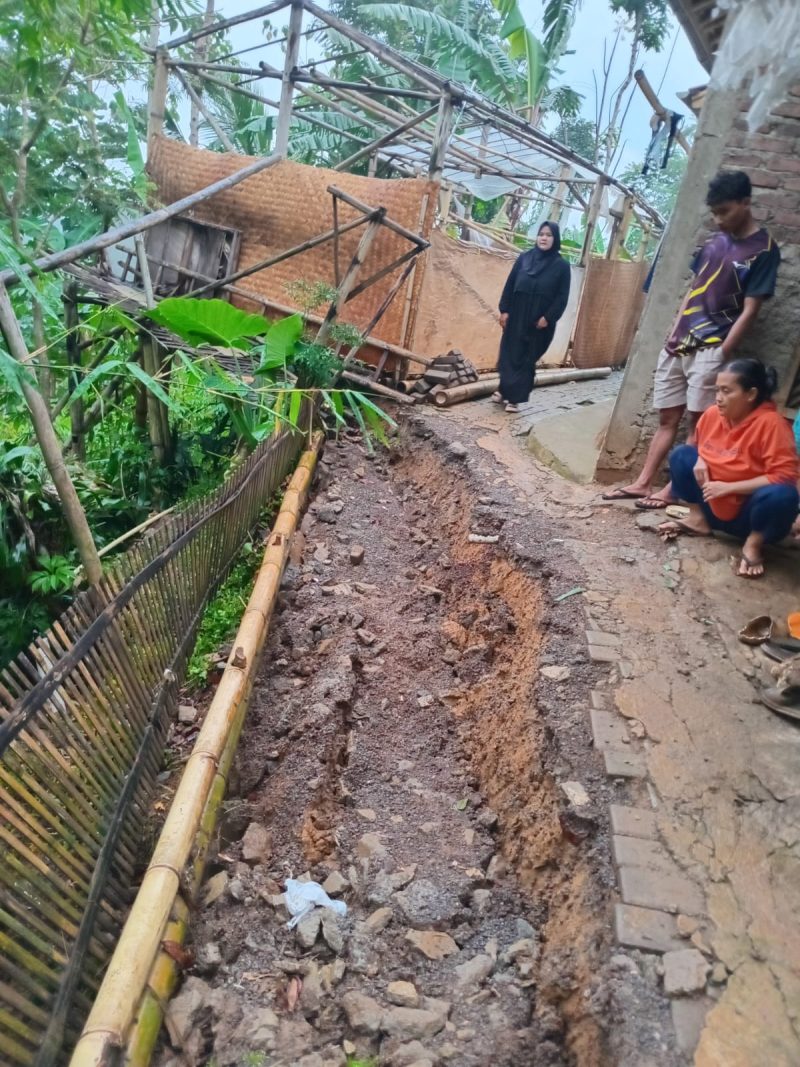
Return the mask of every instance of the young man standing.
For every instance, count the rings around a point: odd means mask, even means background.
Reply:
[[[603,500],[636,500],[636,506],[644,510],[664,509],[672,500],[670,485],[653,494],[653,483],[677,437],[680,420],[687,413],[687,441],[692,444],[698,417],[714,403],[716,374],[725,362],[734,357],[738,345],[757,315],[763,302],[773,296],[780,259],[779,248],[768,232],[754,221],[751,210],[751,183],[748,175],[740,171],[718,173],[709,186],[706,200],[720,232],[710,237],[692,260],[693,282],[682,304],[671,333],[659,356],[654,382],[654,406],[659,412],[659,425],[651,441],[642,472],[634,482],[604,494]]]

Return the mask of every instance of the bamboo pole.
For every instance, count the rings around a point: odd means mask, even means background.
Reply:
[[[440,390],[434,394],[434,401],[437,407],[448,407],[467,400],[476,399],[489,395],[499,388],[500,380],[499,375],[487,375],[477,382]],[[611,368],[595,368],[593,369],[571,369],[548,371],[542,371],[536,375],[535,387],[538,388],[575,381],[608,378],[611,373]]]
[[[79,319],[76,299],[77,293],[77,283],[70,281],[65,284],[62,298],[64,303],[66,336],[65,340],[67,357],[70,368],[68,378],[69,393],[73,394],[79,387],[81,379],[81,353],[79,347]],[[79,460],[85,460],[85,438],[84,405],[82,399],[70,401],[69,407],[71,431],[70,440],[71,446]]]
[[[360,270],[368,255],[370,249],[384,221],[386,212],[386,208],[378,208],[372,214],[371,219],[361,239],[349,266],[339,286],[335,297],[328,310],[316,337],[316,344],[325,344],[331,327],[349,297],[351,291],[354,287]]]
[[[312,249],[332,239],[337,237],[337,229],[335,225],[334,228],[289,249],[237,271],[230,275],[207,284],[199,289],[192,291],[192,296],[197,297],[214,288],[226,286],[245,277],[262,271],[274,266],[287,259]],[[365,215],[338,227],[339,236],[367,223],[370,215]],[[182,267],[173,265],[174,269],[182,271],[187,274],[192,273]]]
[[[166,42],[163,48],[168,49],[173,49],[185,44],[197,41],[211,34],[219,34],[230,27],[258,19],[267,18],[287,6],[290,0],[275,0],[275,2],[239,15],[224,19],[210,25],[205,25],[198,30],[185,33]]]
[[[236,153],[236,148],[225,131],[209,109],[205,107],[200,97],[186,76],[177,68],[173,68],[177,77],[189,96],[193,106],[197,113],[203,116],[212,128],[227,151]],[[197,132],[199,132],[199,119],[196,123]],[[193,142],[189,141],[197,146],[199,138]]]
[[[416,323],[416,309],[412,307],[414,290],[416,279],[416,261],[414,259],[411,272],[409,274],[403,308],[403,315],[400,335],[404,345],[409,346],[413,337]],[[418,221],[418,230],[422,233],[427,214],[430,198],[430,193],[426,191],[421,200]]]
[[[354,373],[348,370],[341,371],[342,378],[364,389],[373,391],[394,401],[403,404],[411,404],[415,403],[413,398],[370,379]]]
[[[336,165],[333,169],[339,171],[344,171],[360,160],[365,156],[369,155],[394,140],[400,135],[412,129],[419,124],[436,114],[439,109],[437,104],[431,108],[414,116],[394,130],[390,131],[369,144],[363,147],[346,159]]]
[[[602,204],[602,197],[609,181],[604,177],[600,177],[595,184],[591,197],[587,213],[586,230],[579,265],[585,267],[591,255],[594,236]]]
[[[443,92],[439,101],[436,127],[433,136],[428,172],[428,176],[431,181],[440,182],[449,146],[455,120],[452,95],[448,92]]]
[[[48,272],[118,243],[138,233],[142,233],[232,188],[281,161],[281,157],[275,154],[253,161],[230,175],[168,205],[56,253],[49,254],[21,267],[21,271],[28,275],[35,271]],[[0,284],[5,286],[17,280],[18,272],[9,268],[0,274]]]
[[[247,699],[254,678],[292,540],[316,462],[322,435],[317,435],[310,450],[302,455],[290,483],[274,525],[250,599],[241,620],[231,655],[189,758],[153,854],[82,1033],[70,1061],[70,1067],[96,1067],[126,1045],[179,892],[181,877],[189,858],[231,736],[239,733],[246,709]]]
[[[297,0],[293,0],[291,10],[288,37],[281,86],[281,94],[277,122],[275,152],[283,157],[287,156],[293,104],[293,77],[299,54],[300,39],[304,9],[302,3]]]
[[[152,139],[162,133],[165,117],[169,70],[167,63],[167,51],[162,48],[156,51],[154,62],[154,78],[149,97],[148,110],[147,144],[151,143]]]
[[[86,516],[64,462],[60,442],[54,430],[46,403],[38,390],[31,360],[5,285],[0,282],[0,324],[9,352],[21,367],[20,385],[29,410],[35,433],[46,464],[62,505],[65,520],[75,543],[89,583],[95,585],[102,579],[102,566]]]
[[[632,197],[627,196],[624,198],[623,209],[620,218],[616,219],[608,249],[607,258],[611,260],[618,258],[620,252],[623,247],[628,234],[633,213],[633,204]]]
[[[406,264],[404,269],[391,286],[377,310],[363,332],[365,338],[369,335],[383,316],[411,272],[414,268],[415,261],[412,257]],[[363,346],[363,339],[359,344],[351,348],[343,363],[345,370]]]

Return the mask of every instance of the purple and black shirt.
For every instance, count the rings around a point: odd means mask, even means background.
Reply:
[[[779,248],[766,229],[762,228],[738,241],[722,231],[711,237],[696,254],[692,264],[694,282],[686,308],[678,319],[665,346],[668,352],[675,355],[690,354],[700,348],[720,345],[741,313],[746,297],[768,298],[773,295],[780,261]]]

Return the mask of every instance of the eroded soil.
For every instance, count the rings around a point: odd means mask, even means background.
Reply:
[[[459,452],[413,438],[391,455],[371,460],[355,440],[327,445],[315,497],[293,550],[239,751],[233,794],[226,803],[218,859],[207,885],[209,900],[192,919],[195,962],[168,1013],[169,1042],[159,1063],[324,1067],[362,1060],[383,1064],[549,1065],[622,1063],[615,1026],[620,1012],[639,1012],[638,1063],[675,1063],[663,1011],[625,957],[613,957],[609,922],[612,881],[603,813],[610,793],[587,731],[586,703],[595,668],[587,662],[580,608],[574,598],[555,600],[581,579],[573,562],[542,516],[521,507],[501,486],[471,485]],[[320,908],[292,931],[281,893],[286,876],[322,882],[349,909],[344,919]]]

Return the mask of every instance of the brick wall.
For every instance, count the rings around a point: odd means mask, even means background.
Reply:
[[[797,355],[800,342],[800,84],[793,87],[787,100],[772,111],[769,121],[753,135],[749,133],[744,112],[735,120],[723,158],[723,167],[746,170],[753,183],[753,213],[757,220],[767,226],[781,248],[782,260],[775,299],[765,306],[757,323],[743,347],[750,354],[757,355],[777,368],[780,376],[782,398],[792,392],[791,406],[796,406],[797,390],[790,389],[797,374]]]

